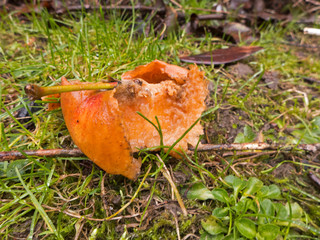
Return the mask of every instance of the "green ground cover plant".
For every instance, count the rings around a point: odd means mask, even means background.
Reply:
[[[292,203],[289,201],[284,205],[274,200],[284,200],[281,194],[280,188],[276,185],[265,186],[262,181],[254,177],[252,177],[247,180],[243,180],[233,175],[228,175],[223,180],[224,188],[215,188],[211,191],[201,183],[197,183],[191,187],[187,194],[188,199],[196,199],[205,200],[212,199],[218,202],[212,213],[207,219],[202,221],[202,225],[205,231],[202,235],[200,239],[240,239],[244,238],[253,239],[270,239],[289,238],[297,233],[292,229],[297,228],[302,231],[307,231],[311,229],[317,234],[319,234],[317,229],[307,225],[305,222],[310,223],[310,219],[297,202]],[[228,189],[232,190],[229,195]],[[306,237],[302,235],[298,237]]]
[[[143,148],[140,153],[143,163],[139,179],[134,182],[119,176],[107,175],[85,157],[31,157],[21,160],[0,162],[0,235],[3,239],[201,239],[317,239],[320,234],[320,200],[319,187],[313,179],[319,178],[319,153],[275,150],[266,154],[260,151],[232,152],[201,152],[186,153],[182,160],[176,160],[163,151],[156,154]],[[189,65],[179,61],[179,56],[198,53],[228,46],[226,42],[213,38],[209,33],[201,37],[189,36],[181,29],[163,38],[153,32],[136,34],[135,28],[138,23],[138,12],[128,15],[115,11],[107,12],[97,9],[89,12],[81,11],[58,16],[49,14],[46,10],[37,13],[33,12],[18,16],[13,12],[2,12],[0,22],[0,151],[50,149],[75,147],[65,125],[61,110],[46,111],[46,102],[37,99],[37,112],[26,97],[23,89],[26,84],[35,83],[44,86],[58,85],[62,76],[72,79],[95,82],[112,77],[119,80],[121,73],[157,59],[185,67]],[[250,44],[264,47],[263,51],[241,62],[251,68],[252,73],[241,76],[235,72],[233,65],[215,66],[199,66],[210,83],[210,95],[207,101],[208,111],[201,119],[205,134],[199,141],[216,144],[253,142],[259,139],[268,142],[287,144],[319,143],[320,137],[320,87],[319,83],[304,81],[303,77],[320,79],[320,57],[318,48],[295,46],[289,44],[292,39],[296,43],[319,44],[318,38],[301,34],[304,24],[298,24],[293,21],[285,25],[266,22],[258,26],[260,38]],[[198,12],[200,8],[209,8],[210,2],[180,1],[187,13]],[[276,88],[270,88],[262,74],[267,72],[278,73]],[[30,118],[22,122],[17,113],[23,109],[30,113]],[[180,202],[184,203],[187,214],[182,213]],[[161,136],[161,125],[154,125]],[[249,45],[245,41],[238,45]]]

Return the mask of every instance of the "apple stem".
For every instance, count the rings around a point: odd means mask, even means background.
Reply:
[[[106,83],[104,82],[100,82],[98,83],[90,83],[71,85],[54,86],[42,87],[35,84],[30,84],[26,85],[25,90],[26,93],[31,100],[41,99],[41,97],[53,94],[68,92],[76,91],[89,90],[111,90],[118,86],[118,82],[110,82]]]

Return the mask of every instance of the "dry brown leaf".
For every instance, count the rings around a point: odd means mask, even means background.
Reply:
[[[243,46],[241,47],[231,47],[227,49],[217,49],[210,52],[206,52],[198,55],[194,55],[182,57],[179,59],[183,62],[201,64],[211,65],[212,64],[224,64],[233,62],[238,61],[247,57],[263,49],[262,47],[256,46]]]

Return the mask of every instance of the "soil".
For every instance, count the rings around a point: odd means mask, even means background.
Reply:
[[[248,124],[249,117],[245,112],[239,109],[233,108],[227,109],[223,109],[219,108],[214,115],[214,119],[208,122],[205,122],[204,126],[205,132],[205,143],[211,144],[216,143],[214,144],[229,143],[233,143],[238,133],[243,131],[244,126]]]

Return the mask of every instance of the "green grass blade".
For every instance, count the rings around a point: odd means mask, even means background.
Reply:
[[[27,186],[23,180],[19,171],[18,168],[15,168],[17,176],[25,189],[29,195],[36,209],[37,209],[44,220],[46,224],[52,233],[55,234],[58,239],[62,239],[62,237],[57,231],[54,225],[49,217],[42,207],[41,205],[36,198],[29,188]]]

